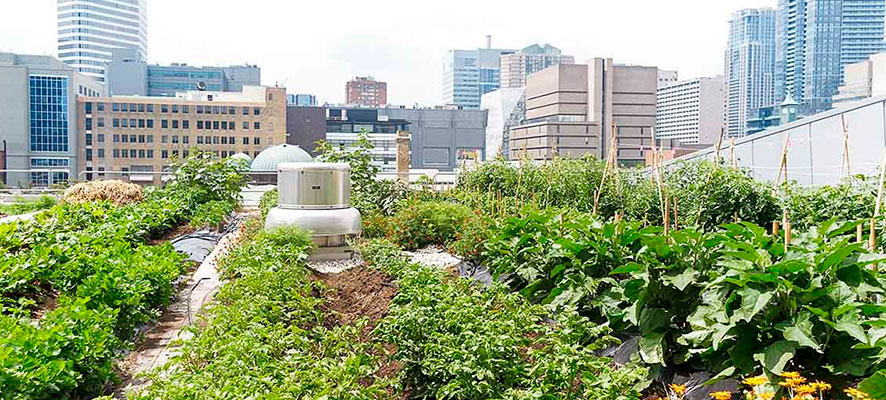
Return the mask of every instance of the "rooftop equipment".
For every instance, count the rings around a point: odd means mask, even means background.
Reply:
[[[278,181],[279,195],[278,206],[269,211],[264,225],[268,229],[283,226],[296,226],[311,232],[314,242],[318,248],[311,257],[315,260],[330,260],[351,258],[353,252],[347,244],[347,237],[361,233],[362,223],[359,211],[350,206],[350,165],[343,163],[299,162],[301,163],[282,163],[278,165]]]

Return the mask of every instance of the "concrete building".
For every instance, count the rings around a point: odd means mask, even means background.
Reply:
[[[865,60],[870,55],[884,50],[884,16],[886,12],[886,0],[778,0],[777,36],[778,47],[776,65],[776,102],[782,102],[788,95],[800,103],[802,115],[812,115],[829,109],[841,83],[845,66]]]
[[[23,55],[0,52],[0,139],[2,143],[4,169],[18,170],[2,173],[4,184],[17,187],[45,186],[75,178],[82,165],[82,158],[78,158],[77,151],[81,143],[79,135],[77,97],[97,97],[105,95],[105,86],[92,78],[80,73],[51,56]]]
[[[485,136],[487,121],[487,110],[467,110],[450,107],[420,108],[390,107],[377,110],[380,117],[386,116],[390,121],[407,121],[406,130],[411,134],[411,169],[435,169],[441,171],[452,171],[457,168],[466,160],[474,160],[481,161],[486,159]]]
[[[675,139],[681,144],[714,144],[724,128],[725,98],[725,79],[721,76],[709,78],[698,78],[671,84],[657,89],[656,112],[656,135],[662,139]]]
[[[380,172],[396,172],[396,160],[397,152],[396,139],[398,131],[407,129],[408,122],[402,119],[394,119],[380,113],[378,108],[351,107],[347,106],[340,107],[332,106],[326,108],[326,126],[325,139],[330,144],[344,149],[353,148],[360,132],[367,132],[370,141],[374,147],[371,151],[373,159],[372,164],[380,168]]]
[[[352,80],[347,82],[346,87],[346,103],[350,105],[369,107],[379,107],[387,104],[387,86],[386,82],[377,81],[371,75],[366,77],[356,77]]]
[[[500,61],[501,77],[501,88],[521,88],[525,86],[527,76],[554,65],[563,64],[574,64],[574,57],[567,55],[563,55],[561,50],[548,44],[542,45],[534,44],[511,54],[503,54]]]
[[[106,67],[106,79],[110,96],[131,95],[157,97],[174,97],[177,93],[192,90],[201,90],[217,92],[241,92],[244,86],[258,86],[261,82],[261,69],[254,65],[219,67],[202,67],[192,66],[182,63],[174,63],[168,66],[154,65],[148,64],[134,49],[114,49],[112,53],[112,58]]]
[[[524,121],[526,109],[525,87],[519,88],[503,88],[483,95],[481,99],[481,108],[488,112],[486,131],[486,159],[493,159],[499,157],[509,157],[509,131],[511,127],[519,125]]]
[[[865,99],[873,96],[877,96],[886,94],[886,53],[879,53],[870,56],[867,60],[845,66],[844,83],[838,89],[838,94],[834,98],[834,102],[835,106]]]
[[[465,109],[479,109],[481,96],[501,87],[501,56],[515,53],[516,50],[485,48],[474,50],[450,50],[444,60],[442,77],[443,83],[442,104],[459,106]]]
[[[58,58],[81,73],[104,81],[106,63],[112,60],[112,49],[123,48],[133,49],[141,60],[147,59],[147,0],[57,0],[58,18]]]
[[[286,89],[246,85],[240,93],[199,91],[180,92],[176,97],[117,96],[94,98],[80,97],[77,106],[79,114],[77,124],[81,145],[78,149],[78,156],[81,160],[85,179],[127,179],[133,182],[159,185],[162,176],[154,173],[165,171],[175,157],[186,157],[190,150],[210,151],[223,158],[240,152],[255,157],[263,149],[286,142]]]
[[[287,94],[287,106],[308,107],[317,107],[317,99],[315,95],[309,94]]]
[[[729,24],[729,35],[725,58],[726,100],[726,123],[727,135],[731,137],[741,137],[747,134],[746,129],[748,116],[756,109],[775,104],[775,56],[776,52],[775,29],[775,10],[765,9],[744,9],[733,14]]]
[[[314,157],[317,155],[316,148],[316,142],[326,139],[326,130],[327,112],[325,107],[319,107],[297,106],[288,105],[286,109],[286,144],[297,145]]]
[[[675,83],[679,82],[679,76],[678,71],[674,70],[658,70],[658,88],[665,86]]]
[[[655,125],[656,106],[657,68],[614,64],[612,59],[594,58],[585,64],[567,65],[563,64],[535,73],[528,78],[526,89],[526,118],[524,123],[511,128],[509,132],[510,148],[509,158],[515,160],[525,157],[536,160],[550,159],[556,156],[579,157],[589,154],[602,159],[608,157],[611,138],[615,135],[617,146],[617,159],[623,165],[644,164],[645,155],[652,147],[652,130]]]

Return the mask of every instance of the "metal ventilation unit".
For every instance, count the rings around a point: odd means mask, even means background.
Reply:
[[[350,166],[345,163],[311,163],[281,163],[278,167],[278,184],[279,196],[278,205],[268,213],[265,223],[267,229],[283,226],[296,226],[311,232],[317,249],[311,258],[317,260],[349,259],[353,253],[348,245],[346,238],[361,233],[362,223],[359,211],[350,206]]]

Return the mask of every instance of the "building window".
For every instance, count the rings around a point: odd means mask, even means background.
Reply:
[[[198,130],[202,130],[204,128],[204,124],[202,120],[198,120],[197,123],[197,128]]]
[[[144,119],[139,119],[138,122],[138,127],[141,128],[145,128],[145,126],[146,124]]]
[[[140,149],[139,151],[138,149],[138,158],[145,158],[146,154],[145,150],[144,149]]]
[[[168,105],[166,104],[162,104],[161,107],[161,112],[164,113],[168,113]]]
[[[220,113],[224,115],[226,115],[228,110],[228,107],[220,107]]]
[[[85,113],[87,114],[91,114],[92,112],[93,107],[91,102],[86,102],[85,105]]]
[[[153,143],[153,137],[155,136],[151,135],[147,135],[146,140],[147,138],[147,143]]]
[[[68,143],[69,122],[68,115],[68,78],[64,76],[59,77],[33,75],[29,77],[30,145],[30,152],[67,152],[69,148]]]
[[[229,139],[229,144],[234,145],[236,143],[235,138],[236,137],[230,136]]]
[[[189,106],[187,105],[182,105],[181,108],[181,112],[184,114],[188,114],[189,112]]]
[[[228,142],[227,137],[221,137],[221,144],[227,144]]]
[[[172,128],[174,129],[178,129],[179,127],[179,120],[172,120]]]
[[[137,158],[137,150],[135,149],[130,149],[130,158]]]
[[[242,129],[247,130],[249,129],[249,125],[248,121],[243,121],[242,124]]]
[[[188,144],[189,142],[189,136],[183,136],[182,139],[182,143],[184,144]]]
[[[152,104],[147,104],[146,107],[148,113],[153,113],[154,111],[154,105]]]
[[[137,104],[133,103],[130,103],[129,108],[129,112],[136,112],[137,110]]]
[[[245,116],[249,115],[249,108],[247,107],[243,107],[242,110],[242,115],[246,115]]]
[[[97,127],[101,128],[105,127],[105,122],[104,118],[97,118],[96,123],[97,123]]]
[[[118,118],[114,118],[113,120],[112,118],[112,127],[117,128],[121,127],[120,126],[120,121]]]
[[[253,111],[253,115],[256,116],[260,116],[261,114],[260,108],[254,108]]]
[[[203,144],[203,136],[197,136],[197,144]]]
[[[98,149],[97,150],[97,157],[100,158],[105,158],[105,149],[101,148],[100,148]]]
[[[172,138],[172,143],[174,144],[178,144],[179,142],[179,136],[177,135],[173,135]]]
[[[145,104],[138,104],[138,112],[143,113],[145,112]]]
[[[135,143],[136,141],[136,135],[132,134],[131,136],[130,134],[130,139],[129,139],[131,143]]]
[[[85,118],[85,129],[88,130],[88,131],[93,129],[93,119],[91,118]]]
[[[129,135],[121,135],[121,139],[123,143],[128,143],[129,141]]]
[[[161,150],[161,158],[164,159],[168,159],[168,150]]]
[[[253,128],[255,130],[260,130],[261,124],[260,122],[256,121],[255,123],[254,121]]]
[[[89,146],[93,144],[93,135],[91,134],[85,134],[85,141],[87,146]]]
[[[93,154],[92,149],[86,149],[85,151],[86,161],[92,161],[93,159]]]
[[[139,135],[138,138],[138,142],[141,143],[145,143],[145,135]]]
[[[154,127],[154,120],[152,119],[147,119],[149,120],[146,120],[148,130],[149,129],[153,129]]]
[[[154,158],[154,150],[150,149],[148,149],[147,152],[147,158]]]
[[[211,121],[204,121],[204,129],[206,130],[210,130],[211,128]]]
[[[212,129],[214,130],[218,130],[220,126],[220,122],[218,121],[213,121],[212,124]]]
[[[120,158],[119,149],[114,148],[112,152],[113,158]]]
[[[260,145],[261,143],[260,138],[258,137],[254,137],[253,141],[253,145]]]
[[[105,141],[105,135],[103,134],[98,134],[97,137],[97,142],[102,143],[106,142]]]
[[[242,140],[242,144],[245,145],[249,145],[249,138],[247,137],[243,137]]]
[[[229,122],[229,130],[236,130],[236,125],[234,121],[230,121],[232,122]]]
[[[172,113],[179,113],[179,105],[173,104],[172,107]]]
[[[223,130],[227,130],[228,128],[228,122],[226,121],[221,121],[221,129]]]
[[[161,138],[161,143],[166,144],[164,143],[168,143],[168,136],[166,135],[162,135]]]
[[[161,120],[161,128],[164,129],[168,129],[168,120]]]
[[[203,114],[203,106],[197,105],[195,108],[196,114]]]
[[[189,120],[183,120],[182,123],[182,128],[185,129],[189,129]]]
[[[123,112],[128,112],[128,103],[121,103],[120,106],[120,111]]]
[[[112,139],[113,143],[119,143],[120,139],[118,134],[113,134],[113,135]]]
[[[236,108],[234,107],[229,107],[229,114],[231,115],[235,115],[236,113]]]
[[[215,136],[211,138],[213,139],[212,140],[213,144],[219,144],[219,137]]]
[[[100,113],[101,112],[105,110],[105,103],[97,103],[97,109]]]
[[[137,120],[133,118],[129,120],[129,127],[132,128],[136,128],[137,126]]]

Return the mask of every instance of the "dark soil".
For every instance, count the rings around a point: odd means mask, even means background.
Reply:
[[[324,325],[328,327],[343,325],[351,325],[362,318],[368,318],[367,330],[363,333],[367,333],[374,328],[378,321],[387,315],[390,303],[399,290],[391,277],[380,271],[367,269],[360,267],[336,274],[317,274],[318,279],[325,283],[328,289],[319,294],[325,301],[321,307],[325,317]]]
[[[156,238],[152,238],[149,242],[150,245],[160,245],[171,240],[183,235],[189,234],[194,232],[198,230],[197,228],[193,227],[188,223],[184,223],[179,225],[168,230],[158,237]]]

